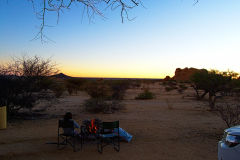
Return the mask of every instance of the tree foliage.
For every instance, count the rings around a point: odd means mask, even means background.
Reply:
[[[196,92],[196,94],[198,99],[202,99],[207,93],[209,96],[209,104],[212,110],[214,108],[216,99],[217,97],[217,93],[224,92],[230,89],[236,88],[234,87],[236,86],[232,83],[234,82],[235,84],[237,80],[233,78],[236,78],[237,74],[233,72],[221,72],[214,70],[208,71],[204,69],[203,70],[199,70],[199,71],[193,74],[191,78],[192,86]],[[203,91],[203,92],[201,95],[200,92]]]
[[[1,65],[0,70],[0,106],[6,105],[8,113],[10,116],[18,112],[22,108],[26,108],[31,110],[34,105],[39,99],[43,99],[50,98],[48,93],[46,95],[47,90],[53,88],[53,82],[49,76],[58,72],[56,68],[56,64],[55,64],[49,59],[46,60],[37,56],[31,58],[27,57],[17,58],[13,59],[9,64],[5,65]]]

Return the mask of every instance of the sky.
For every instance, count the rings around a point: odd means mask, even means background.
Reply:
[[[32,40],[39,31],[40,20],[36,18],[32,5],[28,0],[0,0],[0,63],[5,63],[13,57],[17,57],[25,55],[32,56],[36,55],[46,58],[52,58],[52,61],[56,62],[61,72],[68,75],[78,77],[102,77],[125,78],[163,78],[168,75],[173,76],[176,68],[192,67],[197,68],[216,69],[221,71],[232,70],[239,73],[240,71],[239,63],[240,53],[240,0],[200,0],[198,4],[194,5],[194,0],[142,0],[144,7],[141,6],[133,9],[129,12],[129,16],[136,19],[132,21],[126,21],[122,24],[119,10],[111,11],[107,10],[104,14],[105,18],[96,16],[90,24],[87,16],[82,15],[83,11],[81,6],[74,5],[60,16],[59,24],[56,23],[57,18],[56,14],[46,14],[46,23],[54,27],[45,28],[45,34],[52,40],[42,44],[40,40]]]

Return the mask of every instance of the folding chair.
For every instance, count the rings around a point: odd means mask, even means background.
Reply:
[[[119,121],[115,121],[113,122],[102,122],[102,125],[100,129],[100,133],[99,133],[97,146],[98,148],[98,152],[101,153],[103,152],[103,148],[108,145],[110,144],[113,145],[114,149],[119,152],[120,150],[120,145],[119,128]]]
[[[58,127],[58,147],[59,149],[61,144],[62,145],[67,146],[65,145],[70,144],[73,148],[74,153],[76,150],[76,141],[77,137],[74,133],[74,122],[70,120],[66,121],[62,120],[59,120]],[[81,148],[82,146],[82,139],[81,141]],[[61,140],[63,141],[60,141]]]

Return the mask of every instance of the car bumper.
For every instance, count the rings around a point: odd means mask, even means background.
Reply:
[[[223,141],[219,141],[218,146],[218,160],[240,160],[240,145],[238,145],[234,147],[230,147],[226,145]]]

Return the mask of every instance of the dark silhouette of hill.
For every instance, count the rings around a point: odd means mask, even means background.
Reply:
[[[83,79],[94,80],[98,79],[111,80],[161,80],[163,79],[151,78],[108,78],[100,77],[102,78],[98,77],[72,77],[62,73],[58,73],[60,74],[52,75],[51,77],[59,78],[60,79],[67,79],[76,78]]]
[[[73,78],[69,76],[62,73],[61,73],[51,76],[57,78],[62,79],[68,79]]]

